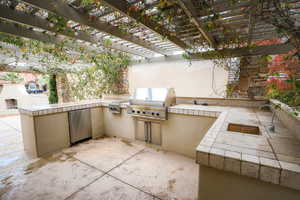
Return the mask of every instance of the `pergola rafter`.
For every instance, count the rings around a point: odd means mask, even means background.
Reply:
[[[101,32],[103,32],[130,42],[143,47],[150,50],[164,55],[168,55],[168,53],[163,51],[160,49],[146,42],[134,37],[131,35],[127,33],[122,32],[121,30],[114,26],[106,22],[105,22],[98,20],[94,20],[91,16],[86,13],[82,12],[80,12],[76,10],[60,0],[53,1],[47,0],[39,1],[41,0],[21,0],[24,2],[42,9],[49,11],[65,18],[81,24],[84,25],[94,28]]]
[[[207,41],[211,47],[216,48],[217,46],[217,44],[215,40],[211,34],[207,31],[206,31],[201,23],[197,18],[197,11],[194,6],[191,0],[178,0],[178,2],[183,9],[186,14],[195,25],[199,31],[200,31],[203,36]]]
[[[40,41],[46,43],[60,44],[62,41],[62,39],[57,37],[53,36],[40,32],[35,31],[16,24],[0,22],[0,32],[9,34],[17,36],[26,38]]]
[[[198,53],[190,54],[191,55],[191,59],[199,59],[203,58],[208,59],[219,59],[221,54],[223,58],[237,57],[250,56],[269,55],[273,55],[286,53],[294,49],[294,45],[287,43],[285,44],[279,44],[265,45],[253,47],[246,47],[231,49],[225,49],[217,51],[210,51]]]
[[[25,12],[9,9],[6,7],[2,5],[0,5],[0,18],[4,19],[5,20],[9,20],[14,22],[23,24],[28,25],[34,27],[40,28],[44,30],[56,33],[75,39],[88,42],[99,45],[104,45],[103,39],[94,37],[87,33],[86,32],[77,30],[75,32],[73,29],[66,27],[65,30],[59,31],[55,28],[51,22],[47,20],[41,18]],[[144,57],[145,55],[141,53],[125,46],[124,46],[118,44],[114,44],[112,48],[120,51],[129,53],[135,55]]]
[[[84,4],[81,0],[0,0],[0,19],[19,24],[26,29],[22,36],[27,37],[34,34],[34,39],[42,40],[51,36],[50,42],[55,42],[54,37],[64,36],[76,40],[75,44],[84,44],[101,50],[102,46],[106,44],[106,40],[111,40],[111,48],[131,54],[149,58],[161,55],[171,56],[183,50],[198,58],[203,55],[202,50],[208,50],[207,54],[211,55],[211,47],[215,49],[215,53],[233,52],[230,56],[248,55],[262,53],[259,48],[267,49],[266,53],[272,53],[272,49],[264,45],[265,40],[273,40],[280,43],[290,38],[277,32],[278,27],[272,20],[260,16],[265,12],[258,9],[263,6],[262,1],[238,0],[240,1],[222,0],[213,1],[207,0],[202,1],[192,0],[172,0],[168,1],[160,0],[145,1],[141,0],[105,0],[93,1],[86,0]],[[300,14],[300,0],[282,0],[290,11],[292,17],[298,18]],[[63,28],[57,30],[56,23],[46,16],[53,15],[67,21]],[[279,44],[273,51],[286,53],[291,48],[286,48],[287,44]],[[11,26],[6,32],[14,33]],[[273,9],[270,3],[269,13]],[[254,49],[248,47],[256,46]]]
[[[58,37],[54,36],[41,32],[35,31],[30,28],[27,28],[18,24],[3,22],[0,21],[0,32],[16,36],[25,38],[39,41],[44,43],[53,44],[60,44],[64,41],[64,37]],[[80,52],[77,50],[80,45],[81,44],[71,43],[73,44],[68,43],[67,45],[66,43],[66,47],[71,48],[69,49],[80,56]],[[86,51],[91,53],[92,54],[96,54],[94,53],[100,52],[99,49],[98,49],[91,46],[85,48]]]
[[[141,15],[141,13],[130,9],[131,5],[125,0],[103,0],[104,3],[108,6],[112,7],[112,8],[117,10],[127,16],[134,20],[135,20],[144,26],[164,37],[175,44],[183,49],[189,48],[188,47],[188,45],[183,42],[178,38],[172,35],[169,31],[159,24],[158,24],[149,18],[146,17]]]

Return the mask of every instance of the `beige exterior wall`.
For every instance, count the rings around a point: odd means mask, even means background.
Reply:
[[[171,61],[157,62],[141,64],[135,64],[130,67],[128,72],[129,90],[132,95],[133,88],[144,87],[171,87],[175,88],[176,96],[195,97],[221,97],[226,89],[228,75],[227,71],[217,67],[215,68],[214,79],[214,84],[212,84],[213,65],[212,61],[208,60],[198,61],[193,61],[191,66],[189,66],[189,62],[185,60],[180,60],[178,61]]]
[[[219,200],[223,199],[238,200],[284,200],[299,200],[300,195],[300,191],[291,189],[286,187],[265,182],[252,178],[250,178],[223,171],[200,165],[199,170],[199,181],[198,185],[199,187],[198,200]]]

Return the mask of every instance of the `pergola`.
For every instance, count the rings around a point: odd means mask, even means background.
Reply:
[[[49,43],[58,43],[64,38],[71,38],[76,40],[73,46],[86,44],[87,48],[100,51],[106,39],[112,42],[110,47],[114,50],[124,52],[135,56],[139,59],[143,58],[150,59],[161,56],[170,58],[186,51],[192,59],[199,59],[203,58],[210,59],[217,58],[221,54],[225,57],[235,57],[286,53],[295,47],[289,38],[298,36],[298,25],[297,20],[299,16],[300,0],[215,0],[211,1],[185,0],[0,0],[0,32]],[[60,28],[60,21],[53,21],[49,16],[59,17],[67,22],[67,26]],[[295,22],[291,25],[284,12],[277,7],[284,3],[284,9]],[[278,39],[277,44],[262,45],[261,41]],[[280,33],[280,28],[289,30],[284,34]]]

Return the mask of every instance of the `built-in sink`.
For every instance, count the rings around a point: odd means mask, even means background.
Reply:
[[[227,131],[238,132],[243,133],[256,135],[260,135],[260,132],[259,127],[255,126],[239,124],[231,123],[229,123],[227,129]]]

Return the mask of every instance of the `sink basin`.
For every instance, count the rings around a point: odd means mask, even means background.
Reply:
[[[229,123],[227,129],[227,131],[238,132],[243,133],[256,135],[260,135],[260,132],[259,127],[255,126],[239,124],[231,123]]]

